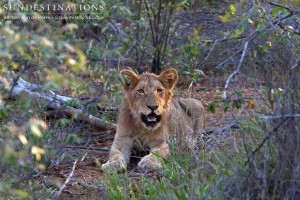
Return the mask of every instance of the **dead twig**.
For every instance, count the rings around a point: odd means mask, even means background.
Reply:
[[[282,118],[282,119],[279,124],[270,131],[268,132],[267,136],[265,136],[261,142],[251,153],[248,157],[245,163],[244,162],[244,166],[245,166],[249,163],[251,158],[256,154],[271,137],[272,136],[276,133],[283,124],[292,120],[294,118],[290,117],[288,118]]]
[[[75,168],[77,164],[78,159],[76,159],[73,165],[71,173],[69,175],[64,183],[60,188],[60,189],[54,196],[55,198],[59,197],[62,192],[70,180],[73,175],[73,174],[75,170]]]
[[[81,149],[90,150],[99,151],[103,151],[108,152],[109,150],[109,148],[100,148],[92,147],[78,146],[66,146],[63,148],[76,149]]]
[[[291,68],[291,70],[294,70],[295,68],[300,66],[300,57],[299,57],[296,62]]]

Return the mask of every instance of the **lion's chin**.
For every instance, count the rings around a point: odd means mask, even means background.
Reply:
[[[156,113],[151,113],[147,115],[141,114],[141,119],[143,124],[146,129],[151,130],[157,129],[159,127],[161,119],[161,116],[159,115],[154,114]]]

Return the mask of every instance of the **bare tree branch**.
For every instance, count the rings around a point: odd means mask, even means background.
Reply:
[[[285,114],[287,115],[282,115],[268,116],[262,116],[263,119],[268,120],[280,119],[289,118],[296,118],[300,117],[300,114]]]
[[[280,4],[278,4],[274,2],[267,2],[268,4],[278,7],[283,8],[289,11],[290,12],[294,12],[288,7],[284,6]]]
[[[227,99],[227,95],[226,95],[229,85],[230,81],[234,75],[239,74],[240,68],[243,62],[246,53],[247,51],[249,41],[250,42],[258,36],[262,31],[266,30],[269,26],[276,25],[281,22],[294,15],[295,12],[299,12],[297,11],[293,12],[295,11],[285,8],[290,12],[286,15],[281,17],[279,17],[271,22],[271,24],[260,29],[255,31],[247,37],[248,39],[244,46],[243,53],[240,59],[237,70],[234,71],[228,78],[226,82],[223,95],[223,99],[225,100]],[[296,68],[299,65],[300,61],[300,57],[297,62],[292,68],[292,69]],[[235,53],[235,55],[239,52],[241,51],[239,49],[239,51]],[[216,67],[218,68],[220,65],[220,64]],[[224,62],[221,63],[224,64]]]

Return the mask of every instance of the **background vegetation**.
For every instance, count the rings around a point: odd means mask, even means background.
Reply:
[[[199,90],[212,91],[213,95],[207,104],[207,110],[217,115],[208,114],[208,123],[221,114],[222,123],[211,132],[199,133],[199,147],[192,152],[179,152],[175,140],[170,139],[173,155],[164,165],[164,170],[161,174],[141,172],[136,176],[133,170],[121,175],[113,174],[83,184],[89,198],[99,197],[145,199],[223,199],[227,198],[248,199],[298,199],[300,195],[300,132],[300,82],[300,4],[298,0],[250,1],[212,0],[200,1],[194,0],[178,1],[174,0],[134,1],[109,0],[105,1],[85,0],[86,4],[101,4],[105,9],[83,13],[72,13],[77,16],[90,17],[84,20],[67,19],[68,13],[51,11],[41,13],[21,12],[10,13],[3,8],[7,1],[1,1],[0,8],[0,193],[3,198],[17,199],[54,198],[61,195],[78,162],[89,172],[87,162],[92,162],[97,168],[104,158],[89,157],[86,152],[76,154],[67,150],[74,146],[87,147],[94,138],[87,132],[98,132],[100,144],[112,140],[114,131],[99,129],[83,120],[84,116],[91,115],[113,125],[118,105],[122,99],[118,71],[124,68],[130,68],[138,72],[149,71],[157,73],[168,67],[174,67],[180,72],[178,95],[189,95],[181,90],[189,88],[191,96]],[[49,174],[53,166],[72,164],[62,182],[55,180],[41,180],[42,174]],[[62,95],[74,98],[58,109],[54,109],[50,101],[32,96],[33,91],[53,96]],[[15,91],[21,79],[37,85],[30,87],[32,93]],[[82,116],[65,114],[70,108],[84,111]],[[41,16],[61,16],[61,19],[29,19]],[[6,19],[9,14],[19,16],[18,20]],[[104,152],[105,148],[99,148],[98,152]],[[80,4],[81,0],[71,1]],[[20,0],[19,4],[29,2]],[[54,0],[50,3],[62,3]],[[102,174],[100,167],[97,173]]]

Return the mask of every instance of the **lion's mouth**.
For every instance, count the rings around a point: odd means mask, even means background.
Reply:
[[[153,113],[151,113],[148,115],[141,114],[141,116],[142,122],[148,126],[153,126],[159,122],[160,122],[161,118],[161,116],[157,115],[156,114],[152,112]]]

